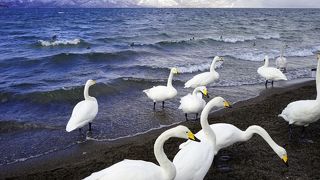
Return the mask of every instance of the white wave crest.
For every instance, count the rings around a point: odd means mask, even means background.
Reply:
[[[47,46],[45,47],[50,46],[65,45],[76,45],[80,43],[81,41],[80,39],[76,38],[77,39],[69,40],[57,40],[53,41],[39,40],[38,41],[41,45],[42,46]]]
[[[200,63],[202,64],[191,65],[187,66],[177,67],[178,71],[181,73],[189,73],[205,71],[210,69],[211,64],[209,63]],[[217,62],[215,66],[215,68],[221,68],[223,63],[224,62]]]

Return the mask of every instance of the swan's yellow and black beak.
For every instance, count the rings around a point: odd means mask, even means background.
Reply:
[[[231,108],[232,107],[230,103],[228,101],[224,101],[224,107],[227,108]]]
[[[287,155],[286,155],[282,157],[282,161],[284,162],[287,167],[289,167],[288,163],[288,159]]]
[[[209,98],[209,95],[207,89],[204,89],[202,92],[202,93],[205,97]]]
[[[93,84],[96,84],[96,80],[93,80]]]
[[[220,57],[220,61],[224,62],[222,61],[224,61],[223,57]]]
[[[193,141],[200,142],[200,140],[194,136],[194,134],[190,131],[188,134],[188,139],[189,139]]]

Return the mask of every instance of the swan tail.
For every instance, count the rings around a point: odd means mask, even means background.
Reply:
[[[184,88],[190,88],[192,84],[190,81],[190,80],[186,82]]]
[[[148,94],[150,90],[151,89],[147,89],[143,90],[144,93]]]

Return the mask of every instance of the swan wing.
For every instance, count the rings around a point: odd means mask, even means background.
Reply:
[[[145,92],[149,98],[155,101],[164,101],[164,100],[172,98],[171,96],[173,96],[174,97],[177,93],[175,89],[174,88],[170,88],[166,86],[155,86],[155,87],[142,91]]]
[[[206,72],[196,75],[191,79],[185,83],[185,88],[189,88],[190,87],[195,88],[199,86],[205,86],[210,83],[211,83],[219,78],[219,75],[216,71],[215,73],[211,72]]]
[[[213,154],[213,148],[209,143],[202,141],[204,142],[191,142],[182,149],[177,153],[173,160],[173,162],[176,168],[176,175],[175,180],[200,180],[204,178],[208,171],[211,166],[213,159],[214,155]]]
[[[279,69],[272,67],[261,67],[258,69],[258,73],[263,77],[268,80],[287,80],[287,78]]]
[[[181,98],[180,103],[179,109],[182,109],[184,113],[199,113],[204,107],[206,103],[205,102],[202,98],[196,95],[189,94]]]
[[[96,116],[98,112],[98,104],[96,100],[95,99],[93,100],[84,100],[78,103],[74,108],[71,116],[66,127],[66,131],[70,132],[71,131],[75,129],[83,127],[85,125],[93,120]]]
[[[84,179],[87,180],[133,180],[137,179],[141,180],[162,179],[161,168],[153,163],[140,160],[124,160],[100,171],[93,173],[89,176]]]

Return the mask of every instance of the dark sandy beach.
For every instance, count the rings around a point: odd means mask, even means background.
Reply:
[[[256,135],[250,141],[243,143],[239,143],[225,149],[221,150],[215,158],[215,161],[205,179],[313,179],[320,179],[320,172],[318,168],[320,165],[320,144],[319,140],[320,136],[320,127],[319,122],[310,125],[307,129],[307,138],[313,141],[307,143],[299,140],[301,128],[299,127],[294,128],[294,136],[293,141],[288,142],[288,125],[283,119],[276,117],[287,104],[295,100],[308,99],[314,99],[316,96],[315,81],[309,81],[287,87],[269,89],[261,93],[258,97],[237,103],[230,109],[223,109],[210,115],[209,124],[221,122],[230,123],[244,130],[251,125],[259,125],[266,129],[273,139],[280,145],[287,144],[286,148],[289,160],[289,167],[286,167],[263,139]],[[0,166],[0,177],[3,179],[80,179],[85,177],[96,171],[100,170],[124,159],[140,159],[155,162],[153,151],[153,144],[158,135],[168,128],[164,128],[159,130],[155,130],[148,133],[129,138],[125,138],[112,142],[96,142],[90,141],[74,146],[69,149],[49,154],[38,158],[34,158],[26,161],[4,166]],[[178,146],[183,141],[175,139],[170,139],[165,146],[165,152],[171,160],[178,150]],[[198,120],[180,123],[186,126],[195,132],[199,131],[200,127]],[[227,164],[232,170],[224,173],[216,167]],[[221,155],[226,155],[231,157],[229,161],[224,162],[220,160]]]

